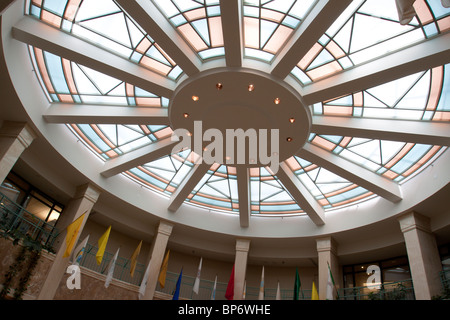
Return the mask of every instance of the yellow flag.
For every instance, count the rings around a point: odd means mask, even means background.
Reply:
[[[142,244],[142,239],[138,246],[135,250],[130,260],[131,260],[130,273],[132,278],[134,275],[134,273],[137,262],[137,258],[140,252]]]
[[[312,295],[311,300],[319,300],[319,296],[314,282],[313,280],[312,287]]]
[[[168,264],[170,250],[169,249],[165,257],[163,262],[158,280],[160,284],[161,288],[164,288]]]
[[[111,229],[111,226],[109,226],[105,233],[102,235],[98,241],[98,245],[99,247],[96,256],[97,264],[100,265],[102,261],[105,250],[108,240]]]
[[[68,226],[67,228],[66,243],[66,249],[64,253],[63,258],[69,257],[72,251],[74,246],[80,229],[86,212],[85,212]]]

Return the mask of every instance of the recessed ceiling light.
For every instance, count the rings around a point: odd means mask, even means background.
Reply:
[[[288,137],[286,140],[288,141],[286,142],[292,142],[293,140],[293,138],[292,137]]]
[[[255,90],[255,88],[254,84],[249,84],[248,89],[249,92],[251,92]]]
[[[294,119],[293,117],[289,119],[290,124],[291,123],[294,123],[295,121],[295,117]]]
[[[199,97],[194,95],[193,97],[192,95],[192,100],[195,102],[199,101]]]
[[[222,90],[223,88],[223,84],[221,83],[217,83],[216,86],[217,90]]]
[[[189,116],[189,114],[188,113],[184,113],[183,116],[184,118],[188,118]]]
[[[274,103],[277,105],[279,105],[281,102],[280,98],[275,98]]]

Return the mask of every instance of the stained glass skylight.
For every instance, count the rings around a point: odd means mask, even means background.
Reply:
[[[222,24],[219,0],[206,0],[201,1],[189,0],[152,0],[160,9],[170,22],[180,33],[184,38],[204,60],[224,56],[225,52],[224,46],[224,42],[222,34]]]
[[[69,109],[102,107],[108,110],[164,110],[165,124],[149,122],[132,123],[125,117],[114,123],[64,123],[74,135],[108,165],[113,158],[123,158],[146,147],[158,145],[173,135],[169,112],[177,87],[192,73],[211,72],[208,60],[216,59],[226,64],[227,48],[224,43],[221,6],[226,5],[218,0],[147,0],[158,8],[152,15],[167,20],[182,41],[198,54],[200,64],[185,74],[179,64],[186,63],[189,57],[181,57],[166,48],[176,45],[146,31],[133,20],[133,12],[125,12],[116,0],[31,0],[27,13],[32,19],[52,26],[51,30],[79,39],[123,58],[149,75],[148,84],[165,86],[152,77],[168,80],[174,86],[166,89],[167,97],[143,89],[127,80],[115,77],[106,69],[94,64],[87,67],[81,61],[65,59],[44,44],[28,44],[32,65],[51,106],[64,105]],[[379,195],[367,184],[363,186],[352,181],[351,174],[336,173],[326,163],[337,157],[347,163],[355,164],[371,177],[395,186],[400,186],[445,152],[448,145],[440,145],[434,141],[429,144],[411,142],[407,133],[404,141],[377,137],[377,129],[368,137],[353,136],[351,130],[337,135],[311,130],[306,145],[322,150],[327,154],[320,165],[306,156],[294,154],[284,162],[284,175],[273,173],[266,167],[248,167],[246,183],[240,184],[237,166],[215,163],[209,166],[193,188],[186,190],[184,202],[212,210],[236,214],[243,212],[258,216],[305,215],[316,204],[325,211],[371,199]],[[313,86],[324,78],[376,59],[396,50],[442,37],[450,30],[450,8],[443,8],[439,0],[415,0],[416,16],[406,25],[400,25],[394,0],[354,0],[328,27],[324,35],[315,37],[313,48],[305,48],[306,55],[295,58],[286,73],[296,64],[290,74],[304,86]],[[312,117],[312,128],[318,120],[336,119],[371,120],[407,121],[434,125],[448,125],[450,118],[450,60],[387,81],[356,89],[351,87],[343,94],[315,100],[308,108]],[[236,35],[242,42],[241,61],[258,59],[273,68],[282,50],[290,50],[289,42],[318,4],[319,0],[242,0],[240,9],[241,33]],[[121,171],[125,176],[170,198],[185,188],[186,182],[195,171],[195,163],[200,157],[189,148],[179,152],[166,154]],[[297,182],[306,189],[306,203],[299,200],[292,188]],[[248,208],[243,208],[239,195],[248,196]],[[174,57],[170,57],[163,49],[169,50]],[[248,187],[243,191],[238,188],[243,185]],[[257,87],[251,94],[259,94]],[[214,82],[213,91],[218,92]],[[247,83],[244,92],[248,93]]]
[[[182,70],[142,28],[136,23],[112,0],[32,0],[30,5],[29,14],[47,23],[104,48],[175,80],[182,74]]]
[[[387,0],[355,0],[349,6],[310,50],[299,62],[296,67],[292,70],[291,74],[304,85],[308,84],[357,65],[370,61],[383,55],[419,42],[445,32],[450,28],[450,9],[444,10],[439,0],[417,0],[414,4],[417,14],[407,25],[400,25],[395,1]]]
[[[269,62],[280,50],[293,33],[299,26],[311,9],[316,4],[317,0],[243,0],[243,21],[245,52],[245,56],[254,58]]]

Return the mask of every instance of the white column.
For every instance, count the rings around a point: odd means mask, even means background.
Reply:
[[[442,266],[435,238],[431,231],[429,218],[421,215],[415,212],[410,212],[399,217],[398,220],[404,236],[410,268],[412,278],[414,287],[415,296],[417,300],[430,300],[432,297],[441,293],[441,285],[439,276],[439,272],[442,270]]]
[[[337,288],[339,288],[339,265],[337,255],[337,245],[335,241],[330,237],[326,237],[322,238],[316,239],[317,250],[318,254],[318,282],[319,300],[326,300],[327,290],[327,285],[329,273],[328,265],[329,265]],[[336,290],[333,290],[333,298],[336,299]]]
[[[150,260],[148,266],[149,269],[145,293],[142,300],[152,300],[155,292],[160,271],[165,254],[167,246],[168,241],[173,229],[173,225],[165,221],[161,221],[158,227],[152,246],[150,254]],[[145,279],[141,280],[144,281]]]
[[[100,195],[100,191],[95,187],[88,184],[79,187],[74,197],[64,210],[60,220],[57,225],[60,232],[61,240],[60,247],[54,261],[38,296],[38,300],[49,300],[53,299],[69,263],[70,257],[63,257],[66,247],[65,241],[66,235],[66,229],[68,225],[80,217],[84,213],[86,213],[75,241],[76,244],[79,237],[89,216],[91,210]]]
[[[36,137],[35,132],[25,123],[6,121],[0,129],[0,183],[2,183],[13,167],[23,152],[33,141]]]
[[[234,269],[235,267],[234,291],[234,300],[242,300],[243,296],[244,284],[246,276],[246,270],[247,266],[248,254],[250,246],[250,240],[244,239],[236,239],[236,251]]]

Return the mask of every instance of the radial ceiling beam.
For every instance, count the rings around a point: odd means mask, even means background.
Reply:
[[[353,118],[329,116],[314,116],[311,131],[318,134],[345,136],[384,140],[416,143],[445,146],[450,146],[450,124],[442,122],[424,121],[416,121],[389,119]]]
[[[332,24],[348,6],[353,1],[349,0],[322,0],[315,6],[311,12],[302,23],[294,35],[274,61],[271,73],[279,78],[284,79],[307,53]]]
[[[187,75],[191,76],[200,72],[201,61],[196,54],[181,36],[175,30],[166,18],[152,2],[147,0],[116,0],[119,4],[156,42],[183,70]]]
[[[402,198],[401,190],[398,184],[366,169],[356,164],[309,143],[308,143],[296,154],[300,157],[326,169],[344,178],[392,202],[399,202]]]
[[[434,38],[386,55],[368,63],[360,65],[311,84],[303,88],[302,93],[305,103],[309,105],[363,90],[419,72],[443,65],[449,62],[450,52],[450,32],[435,38]]]
[[[171,197],[169,207],[168,205],[168,210],[173,212],[177,211],[179,207],[180,207],[191,192],[207,172],[211,166],[200,160],[191,170],[178,187]]]
[[[170,155],[181,150],[173,150],[179,142],[174,140],[173,142],[171,138],[167,138],[135,150],[107,161],[104,166],[101,175],[108,178],[149,162],[155,161],[164,156]]]
[[[307,214],[314,223],[318,226],[325,225],[324,213],[324,209],[323,208],[312,195],[309,191],[295,175],[286,163],[282,162],[278,171],[276,175],[293,198],[299,205]]]
[[[251,211],[250,202],[250,180],[249,171],[247,167],[237,166],[237,180],[238,192],[239,204],[240,222],[241,228],[245,228],[249,227],[250,215]]]
[[[52,103],[43,116],[48,123],[61,123],[65,124],[69,123],[86,124],[123,124],[146,125],[169,125],[170,123],[168,116],[168,108],[137,107],[108,105],[109,106],[101,105],[72,104],[56,103]]]
[[[131,84],[135,85],[150,92],[164,97],[171,98],[176,85],[174,81],[171,80],[110,52],[48,25],[30,17],[24,17],[19,23],[12,28],[12,34],[15,39],[75,62]]]
[[[221,15],[225,52],[226,64],[230,67],[242,67],[243,47],[241,13],[241,0],[228,0],[226,1],[220,1]]]

